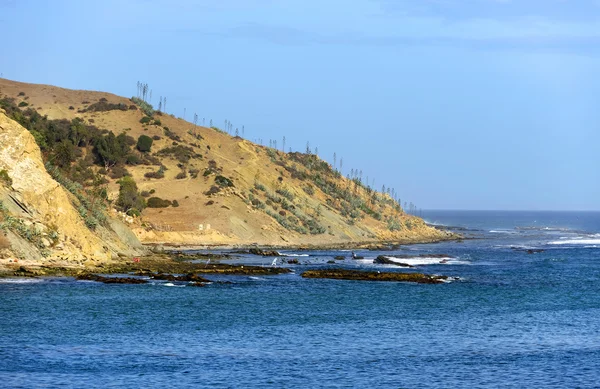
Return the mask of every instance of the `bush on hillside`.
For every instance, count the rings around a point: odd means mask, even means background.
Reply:
[[[10,186],[13,182],[6,169],[2,169],[1,171],[0,169],[0,180]]]
[[[217,175],[215,178],[215,182],[218,186],[223,187],[233,187],[234,185],[232,181],[228,178],[221,175]]]
[[[146,135],[142,135],[138,138],[136,148],[141,152],[149,152],[151,148],[153,142],[152,138]]]
[[[106,99],[102,98],[99,102],[94,103],[90,105],[86,108],[79,112],[103,112],[115,110],[127,111],[129,107],[125,104],[119,103],[108,103]]]
[[[150,208],[164,208],[168,207],[172,205],[172,202],[168,200],[162,199],[158,197],[152,197],[147,200],[147,207]]]
[[[144,199],[138,191],[137,185],[133,178],[127,176],[118,181],[120,186],[119,191],[119,195],[117,199],[116,204],[119,209],[124,212],[128,212],[133,209],[141,212],[146,206],[146,203]]]

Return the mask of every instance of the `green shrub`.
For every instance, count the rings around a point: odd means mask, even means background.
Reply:
[[[176,177],[174,178],[179,179],[183,179],[187,178],[187,173],[185,171],[181,171],[183,172],[178,173]]]
[[[163,199],[156,197],[152,197],[147,200],[147,207],[150,208],[164,208],[168,207],[172,205],[172,202],[168,200]]]
[[[213,185],[208,191],[204,192],[205,195],[210,196],[219,193],[221,190],[221,188],[217,186]]]
[[[140,107],[140,108],[147,116],[152,117],[155,113],[152,105],[139,98],[135,97],[132,97],[131,100],[133,102],[138,106]]]
[[[140,121],[141,124],[149,124],[152,120],[152,118],[148,116],[145,116],[141,118]]]
[[[141,216],[141,212],[138,210],[134,208],[132,208],[125,213],[130,216],[139,217]]]
[[[107,111],[116,110],[127,111],[129,107],[125,104],[119,103],[108,103],[106,99],[103,99],[98,102],[90,105],[86,108],[79,112],[103,112]]]
[[[234,185],[232,181],[228,178],[221,175],[217,175],[215,178],[215,184],[216,184],[221,187],[234,187]]]
[[[398,231],[402,229],[402,225],[397,219],[390,217],[389,217],[387,221],[387,226],[390,231],[395,232],[393,231]]]
[[[173,200],[172,202],[172,206],[175,207],[179,207],[179,204],[177,200]]]
[[[151,148],[153,141],[154,140],[150,137],[146,135],[140,135],[137,141],[137,143],[136,148],[141,152],[148,152],[152,149]]]
[[[27,107],[29,104],[27,102],[23,101],[19,103],[18,106],[21,107]]]
[[[144,199],[139,192],[136,184],[133,178],[129,177],[125,177],[118,181],[120,186],[119,191],[119,195],[116,202],[117,207],[123,212],[127,212],[132,209],[136,210],[141,211],[146,207],[146,203]]]
[[[203,159],[202,155],[195,152],[193,148],[187,146],[179,145],[174,145],[176,146],[167,147],[160,150],[156,155],[163,156],[167,156],[171,157],[184,164],[188,162],[191,159]]]
[[[2,169],[1,171],[0,169],[0,180],[10,186],[11,186],[13,182],[12,179],[9,175],[7,170],[6,169]]]
[[[117,165],[112,168],[109,174],[109,176],[113,179],[119,179],[127,176],[131,176],[127,169],[120,165]]]
[[[277,193],[291,201],[293,201],[295,197],[290,191],[284,188],[280,188],[282,189],[277,189],[276,192]]]
[[[163,166],[162,166],[155,172],[149,172],[144,175],[147,178],[154,178],[159,179],[164,178],[164,171],[167,169]]]

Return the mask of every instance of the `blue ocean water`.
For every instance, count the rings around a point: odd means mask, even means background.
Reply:
[[[303,279],[299,275],[304,269],[325,267],[333,255],[350,255],[340,251],[286,252],[288,256],[300,259],[301,265],[288,265],[295,273],[268,277],[211,277],[233,283],[215,283],[203,288],[163,282],[145,285],[108,285],[65,278],[0,280],[0,387],[107,387],[406,387],[600,387],[600,212],[509,212],[425,211],[422,216],[431,223],[453,226],[470,238],[460,242],[407,246],[391,252],[357,251],[365,260],[340,260],[336,266],[395,271],[395,266],[371,264],[376,255],[403,255],[402,261],[417,265],[416,271],[449,275],[458,278],[450,283],[434,285]],[[247,256],[237,261],[270,264],[271,260]],[[448,254],[445,262],[425,254]]]

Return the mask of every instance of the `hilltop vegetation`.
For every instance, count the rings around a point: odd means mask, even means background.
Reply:
[[[344,177],[339,170],[312,153],[285,152],[241,139],[238,129],[234,137],[214,126],[210,128],[197,125],[197,114],[193,124],[163,113],[147,102],[143,95],[129,99],[98,92],[76,91],[0,80],[0,108],[31,132],[42,152],[48,171],[78,199],[79,211],[90,230],[106,222],[104,215],[108,209],[115,208],[138,218],[132,227],[142,241],[188,244],[269,244],[273,245],[334,244],[387,240],[402,241],[426,241],[444,238],[441,233],[424,225],[421,219],[406,214],[399,203],[390,194],[376,191],[362,180],[362,172]],[[167,100],[160,97],[160,108],[164,108]],[[226,123],[229,131],[233,133],[230,123]],[[28,106],[20,106],[26,98]]]

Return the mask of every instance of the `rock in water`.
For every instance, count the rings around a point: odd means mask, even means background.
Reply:
[[[303,278],[321,278],[332,279],[351,280],[374,281],[392,281],[409,282],[429,284],[437,284],[444,283],[448,278],[447,276],[429,275],[421,273],[378,272],[374,272],[340,269],[325,269],[321,270],[309,270],[301,274]]]
[[[411,268],[415,266],[405,263],[396,262],[392,260],[385,256],[383,256],[379,255],[376,259],[374,259],[373,263],[378,264],[386,264],[398,266],[403,267],[407,267]]]
[[[93,274],[84,274],[77,277],[78,280],[86,280],[100,282],[107,284],[145,284],[149,282],[145,280],[138,278],[132,278],[106,277],[100,276]]]
[[[253,248],[248,250],[249,253],[255,255],[264,256],[268,257],[269,256],[280,256],[280,253],[274,250],[264,250],[256,248]]]

